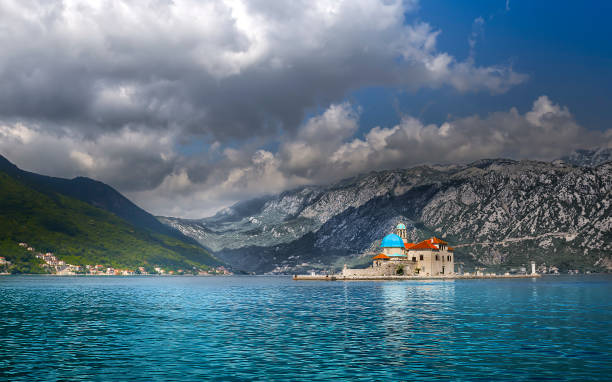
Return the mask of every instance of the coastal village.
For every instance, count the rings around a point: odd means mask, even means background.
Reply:
[[[50,252],[44,253],[38,251],[27,243],[21,241],[18,245],[30,253],[36,258],[42,261],[41,267],[48,271],[48,273],[56,275],[88,275],[111,276],[150,275],[173,275],[196,274],[202,276],[225,275],[234,275],[231,271],[224,266],[220,266],[204,270],[200,269],[192,270],[176,269],[178,270],[168,270],[158,266],[148,270],[143,266],[132,269],[126,268],[114,268],[98,264],[94,265],[77,265],[69,264],[64,261],[59,259],[56,255]],[[6,274],[11,264],[5,257],[0,257],[0,273]]]

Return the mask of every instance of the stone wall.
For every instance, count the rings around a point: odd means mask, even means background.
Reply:
[[[417,266],[423,275],[429,275],[434,276],[446,274],[447,275],[454,273],[454,252],[444,250],[438,251],[420,250],[422,251],[408,251],[408,258],[416,257],[417,261]],[[419,260],[421,256],[423,256],[423,260]],[[451,261],[447,260],[450,255]],[[438,256],[438,260],[436,260],[436,256]],[[442,272],[444,266],[444,274]]]
[[[389,260],[385,261],[381,261],[374,264],[381,264],[363,269],[358,269],[344,268],[342,272],[342,276],[393,276],[397,275],[397,270],[399,266],[403,266],[403,275],[412,275],[414,272],[414,265],[412,262],[403,260]]]

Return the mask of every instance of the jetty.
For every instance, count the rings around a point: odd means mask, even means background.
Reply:
[[[462,275],[458,274],[429,276],[403,276],[399,275],[379,276],[363,276],[359,275],[349,276],[345,276],[341,274],[337,275],[294,275],[292,280],[301,281],[379,281],[392,280],[396,281],[405,280],[419,280],[423,281],[428,280],[450,280],[489,279],[514,279],[537,278],[541,277],[541,274],[533,273],[535,274],[501,275],[490,274],[474,275]]]

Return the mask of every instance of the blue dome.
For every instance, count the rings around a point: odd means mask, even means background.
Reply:
[[[383,238],[381,245],[382,248],[404,248],[404,244],[403,240],[397,235],[395,234],[389,234]]]
[[[406,227],[403,223],[399,223],[396,228],[397,229],[406,229]]]

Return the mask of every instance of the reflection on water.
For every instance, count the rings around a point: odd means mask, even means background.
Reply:
[[[396,355],[396,361],[398,365],[403,365],[412,370],[423,366],[421,361],[412,364],[414,359],[427,358],[434,358],[442,356],[440,344],[451,335],[452,325],[449,325],[448,319],[450,310],[454,302],[454,289],[455,283],[451,281],[409,281],[411,282],[382,283],[382,297],[384,324],[386,331],[385,338],[385,347]]]
[[[334,378],[357,380],[416,380],[439,379],[468,380],[551,379],[606,380],[612,371],[609,343],[612,339],[612,278],[604,276],[509,280],[402,281],[394,282],[295,282],[287,278],[269,277],[199,278],[193,277],[162,278],[150,277],[110,278],[0,277],[2,305],[0,312],[0,380],[110,379],[121,380],[327,380]]]

